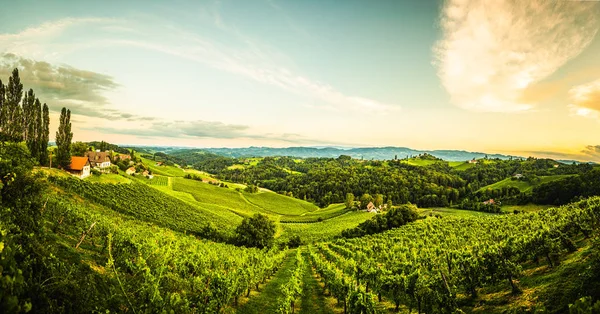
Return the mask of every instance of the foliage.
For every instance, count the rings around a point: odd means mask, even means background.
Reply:
[[[354,228],[342,231],[341,236],[347,238],[351,238],[378,233],[405,225],[406,224],[414,221],[419,217],[416,206],[412,205],[403,205],[391,209],[384,214],[380,214],[360,224]]]
[[[348,193],[347,192],[345,201],[344,203],[347,209],[352,209],[354,206],[354,201],[355,197],[353,193]]]
[[[268,218],[268,216],[260,214],[255,214],[253,217],[245,218],[242,222],[236,229],[236,244],[248,247],[267,248],[271,247],[274,241],[274,237],[276,229],[275,223]]]
[[[258,193],[258,189],[259,190],[257,186],[253,185],[247,185],[245,189],[244,190],[245,192],[252,193]]]
[[[125,214],[179,231],[186,231],[201,237],[219,241],[226,241],[229,236],[226,232],[227,228],[218,230],[213,224],[222,221],[207,211],[200,212],[197,208],[177,199],[153,189],[141,183],[121,184],[107,184],[95,183],[79,180],[75,178],[66,178],[51,176],[49,180],[69,191]]]
[[[476,299],[479,288],[503,282],[512,293],[520,293],[520,288],[516,280],[520,275],[521,264],[544,258],[552,268],[559,260],[559,253],[575,250],[571,239],[580,235],[589,235],[592,229],[597,231],[600,214],[600,198],[596,197],[560,208],[552,208],[533,213],[458,219],[448,217],[441,219],[430,218],[379,234],[353,239],[339,239],[334,242],[317,244],[312,254],[317,271],[321,273],[327,287],[338,300],[344,302],[352,290],[364,289],[393,300],[397,307],[402,304],[411,309],[417,308],[418,312],[453,312],[459,309],[457,295],[466,295]]]
[[[58,129],[56,133],[56,141],[57,147],[56,162],[60,167],[64,168],[68,168],[71,162],[71,142],[73,135],[71,131],[70,110],[63,107],[61,111],[60,120]]]
[[[88,150],[88,146],[87,144],[80,141],[76,141],[78,142],[72,143],[70,150],[71,148],[71,155],[74,156],[84,156],[87,150]]]

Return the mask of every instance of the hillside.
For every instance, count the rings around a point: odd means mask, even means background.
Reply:
[[[478,191],[492,190],[505,188],[514,187],[518,189],[522,192],[530,192],[534,187],[545,183],[554,181],[562,179],[571,176],[569,175],[554,175],[552,176],[540,176],[533,182],[521,179],[520,180],[516,180],[512,178],[507,178],[501,181],[483,187]]]
[[[459,150],[418,150],[402,147],[375,147],[353,148],[321,147],[291,147],[283,148],[261,147],[249,147],[247,148],[204,148],[195,150],[209,152],[228,157],[262,157],[289,156],[301,158],[336,158],[342,155],[350,156],[358,159],[373,160],[389,160],[395,157],[401,159],[426,153],[448,161],[463,161],[470,160],[474,158],[479,159],[484,157],[506,159],[520,157],[514,156],[498,154],[488,154],[480,152],[471,152]],[[175,155],[181,151],[188,151],[189,149],[184,150],[168,149],[169,153]]]

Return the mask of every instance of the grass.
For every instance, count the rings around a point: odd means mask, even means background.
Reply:
[[[250,203],[262,208],[266,211],[273,213],[285,215],[298,216],[319,210],[319,207],[311,203],[305,201],[268,191],[269,192],[249,193],[243,193],[243,197],[247,199]]]
[[[417,166],[429,166],[439,161],[435,160],[430,160],[414,158],[411,158],[407,160],[406,159],[401,161],[410,165]]]
[[[497,182],[481,188],[479,191],[483,191],[489,189],[499,189],[511,187],[516,187],[522,192],[530,192],[534,187],[539,185],[545,183],[562,179],[573,175],[553,175],[551,176],[539,176],[539,182],[533,184],[527,181],[523,180],[512,180],[512,178],[507,178],[503,180]]]
[[[476,165],[471,163],[465,162],[449,162],[450,166],[459,171],[464,171],[475,166]]]
[[[300,314],[334,314],[333,310],[327,305],[327,301],[323,293],[323,289],[319,284],[312,268],[309,257],[306,251],[304,253],[305,266],[304,275],[302,279],[303,295],[302,293],[301,299]]]
[[[533,212],[552,207],[552,205],[542,205],[532,204],[529,204],[525,205],[503,205],[502,208],[501,208],[503,212],[508,213],[512,213],[515,211],[513,210],[518,210],[522,212]]]
[[[346,229],[355,227],[359,224],[375,216],[375,214],[361,211],[352,211],[354,212],[349,212],[333,219],[326,220],[322,222],[310,223],[286,223],[280,224],[280,226],[282,233],[280,240],[284,241],[295,235],[299,236],[306,243],[317,241],[330,239],[339,234]]]
[[[256,213],[274,214],[265,211],[261,208],[252,204],[244,199],[240,194],[242,193],[230,188],[220,187],[194,180],[179,178],[172,178],[173,184],[172,190],[187,193],[193,197],[195,201],[200,203],[217,205],[221,207],[230,209],[244,216],[250,216]]]
[[[156,162],[152,160],[140,157],[140,160],[141,158],[143,164],[147,166],[153,174],[164,175],[162,176],[182,177],[186,174],[185,173],[183,169],[176,166],[155,166]]]
[[[438,208],[420,208],[419,213],[426,216],[439,214],[443,216],[466,217],[479,217],[483,216],[496,215],[496,214],[484,212],[475,211],[459,209],[449,208],[445,208],[442,207]]]
[[[139,175],[138,174],[135,178],[144,183],[151,185],[164,186],[168,186],[169,177],[164,176],[154,175],[152,179]]]
[[[348,212],[344,204],[331,204],[326,208],[318,209],[315,211],[306,213],[299,216],[289,215],[285,215],[281,217],[281,222],[291,223],[298,222],[318,222],[319,218],[323,221],[328,219],[332,219],[341,215]]]
[[[278,300],[284,296],[281,291],[281,287],[288,281],[291,276],[295,266],[295,259],[296,251],[293,250],[288,251],[287,256],[282,266],[275,275],[263,288],[258,295],[252,298],[246,303],[237,309],[236,313],[249,314],[278,313]],[[297,303],[295,307],[299,307]]]
[[[122,175],[109,173],[109,174],[94,175],[90,175],[90,176],[84,179],[86,181],[100,183],[110,183],[114,184],[121,183],[132,183],[131,179],[128,178]]]
[[[484,288],[479,291],[479,298],[474,302],[470,300],[463,300],[466,304],[461,308],[467,313],[533,313],[530,308],[543,306],[548,310],[543,313],[564,313],[569,311],[565,306],[580,297],[582,292],[580,287],[582,275],[590,265],[587,259],[591,251],[591,246],[584,240],[578,242],[579,247],[578,251],[561,256],[560,264],[551,269],[543,258],[538,264],[531,262],[524,265],[522,273],[518,281],[523,293],[516,296],[507,291],[507,283],[503,282],[497,285]]]

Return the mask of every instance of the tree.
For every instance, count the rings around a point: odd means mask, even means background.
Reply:
[[[374,205],[378,208],[382,205],[383,205],[383,195],[381,194],[376,194],[375,197],[374,201]]]
[[[255,247],[262,248],[269,247],[273,244],[276,227],[274,222],[270,220],[266,215],[256,214],[253,217],[245,218],[242,222],[236,229],[236,241],[238,245],[242,245],[248,247]]]
[[[71,145],[71,155],[76,156],[84,156],[88,148],[87,144],[80,141],[77,141]]]
[[[22,110],[20,105],[23,95],[23,86],[20,81],[18,70],[16,67],[13,71],[5,90],[5,102],[2,109],[3,109],[1,120],[2,126],[2,130],[7,140],[12,141],[19,142],[23,139],[22,122]]]
[[[353,193],[347,193],[346,195],[345,204],[346,208],[351,209],[353,207],[354,203],[354,201],[355,197]]]
[[[370,195],[366,193],[362,195],[360,199],[361,204],[361,208],[366,208],[369,203],[373,201],[373,197]]]
[[[40,153],[40,157],[39,161],[41,165],[46,165],[48,162],[48,152],[49,130],[49,111],[48,106],[44,103],[42,111],[42,115],[40,125],[41,130],[39,135]]]
[[[42,131],[43,133],[42,116],[42,106],[40,101],[36,98],[34,105],[33,114],[34,119],[33,124],[33,145],[31,149],[32,156],[41,163],[41,148],[42,150],[41,142],[43,138]]]
[[[0,134],[4,131],[5,111],[5,105],[4,107],[5,101],[5,87],[1,79],[0,82]]]
[[[59,126],[56,135],[57,152],[56,157],[57,164],[61,167],[66,168],[70,165],[71,161],[71,142],[73,135],[71,131],[70,115],[70,111],[63,107],[61,111]]]

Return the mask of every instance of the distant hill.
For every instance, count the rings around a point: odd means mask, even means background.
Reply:
[[[419,150],[403,147],[375,147],[353,148],[321,147],[295,147],[281,148],[259,147],[249,147],[247,148],[206,148],[202,150],[224,156],[233,157],[256,157],[279,156],[289,156],[305,158],[312,157],[336,158],[342,155],[347,155],[357,159],[378,160],[388,160],[396,158],[401,159],[426,153],[448,161],[466,161],[474,158],[478,159],[483,157],[505,159],[523,157],[498,154],[488,154],[480,152],[471,152],[460,150]]]

